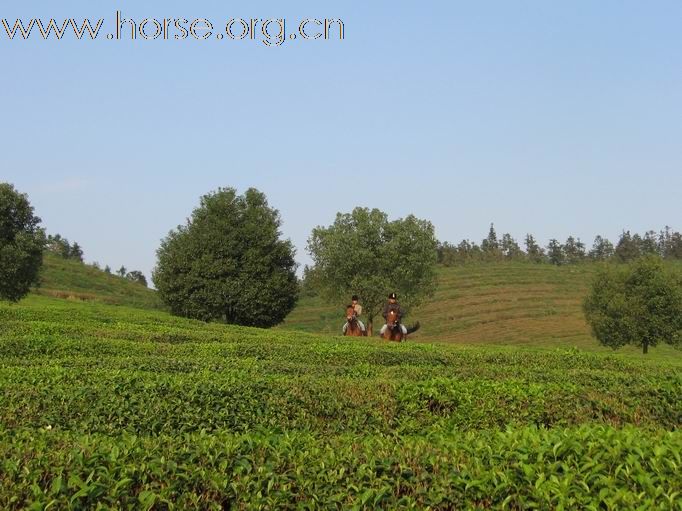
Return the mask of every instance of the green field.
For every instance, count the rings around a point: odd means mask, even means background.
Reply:
[[[682,377],[677,364],[569,349],[545,350],[502,347],[465,347],[419,343],[390,344],[375,340],[326,337],[296,332],[229,327],[174,318],[163,312],[111,305],[98,301],[64,300],[34,295],[18,305],[0,307],[0,509],[87,509],[95,507],[129,509],[427,508],[526,508],[682,509],[682,432]]]
[[[502,262],[438,268],[438,285],[435,296],[410,313],[405,321],[410,324],[419,321],[422,329],[409,337],[414,342],[452,343],[459,345],[501,345],[543,348],[574,348],[597,352],[610,353],[610,349],[601,347],[591,335],[582,311],[582,303],[598,265],[592,263],[562,266],[526,263],[506,263]],[[338,335],[345,320],[345,304],[329,304],[320,297],[302,297],[296,308],[279,328],[332,335]],[[654,349],[652,357],[682,361],[682,353],[664,345]],[[625,348],[620,352],[637,356],[640,350]]]
[[[422,329],[412,336],[412,340],[464,343],[545,345],[554,341],[564,346],[593,344],[581,310],[581,303],[596,268],[593,264],[560,267],[546,264],[512,263],[488,263],[488,264],[438,268],[438,286],[435,296],[408,315],[407,322],[421,321]],[[345,312],[338,304],[330,305],[318,297],[305,297],[281,328],[335,334],[340,330]]]
[[[594,266],[566,267],[503,264],[441,269],[437,297],[412,314],[425,325],[413,342],[397,344],[371,339],[339,337],[339,311],[311,298],[304,299],[282,328],[264,330],[203,323],[169,316],[153,291],[80,264],[48,256],[41,289],[17,305],[0,304],[0,509],[396,509],[682,509],[682,358],[676,350],[656,347],[646,358],[633,349],[614,352],[597,347],[584,324],[579,307]]]

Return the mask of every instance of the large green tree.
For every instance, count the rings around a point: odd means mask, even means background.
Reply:
[[[242,197],[232,188],[222,188],[201,198],[200,206],[196,208],[184,226],[179,226],[164,239],[158,251],[158,263],[152,277],[161,297],[174,314],[207,321],[212,320],[248,326],[269,327],[280,323],[293,308],[298,296],[298,282],[295,272],[294,250],[290,241],[281,239],[279,213],[268,206],[265,195],[255,189],[248,189]]]
[[[601,344],[615,348],[630,344],[640,347],[646,355],[649,348],[662,342],[677,346],[682,345],[682,279],[679,274],[667,269],[658,256],[648,256],[637,259],[630,265],[607,265],[600,269],[593,283],[591,291],[584,303],[585,316],[594,334]]]
[[[358,294],[370,325],[381,310],[388,293],[394,291],[398,293],[400,303],[407,309],[416,305],[434,292],[436,283],[437,242],[432,223],[411,216],[390,222],[386,214],[376,209],[356,208],[350,213],[338,213],[335,221],[331,226],[314,228],[308,242],[308,250],[314,260],[317,283],[324,295],[330,300],[341,304],[349,301],[351,294]]]
[[[42,263],[43,251],[46,242],[45,233],[39,226],[41,219],[36,216],[27,196],[16,191],[12,185],[7,183],[0,183],[0,299],[16,302],[25,296],[29,291],[32,285],[38,283],[39,273]]]

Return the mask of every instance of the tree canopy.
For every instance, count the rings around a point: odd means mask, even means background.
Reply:
[[[214,320],[249,326],[268,327],[280,323],[293,308],[298,296],[298,281],[295,274],[294,250],[290,241],[281,239],[279,213],[268,206],[265,195],[252,187],[240,197],[234,188],[221,188],[202,197],[200,203],[184,226],[179,226],[164,239],[158,251],[158,262],[152,278],[161,297],[174,314],[207,321]]]
[[[27,196],[16,191],[12,184],[0,183],[0,299],[16,302],[25,296],[33,285],[38,283],[40,269],[42,265],[43,251],[46,242],[45,233],[39,226],[41,219],[34,215],[34,210],[29,201]]]
[[[377,209],[356,208],[350,213],[338,213],[334,223],[327,227],[315,227],[308,241],[308,250],[316,264],[313,269],[317,285],[327,298],[335,302],[349,301],[352,294],[358,294],[370,323],[380,311],[388,293],[394,291],[398,294],[400,303],[407,309],[418,304],[434,292],[436,283],[435,267],[437,242],[432,224],[411,215],[403,219],[389,221],[387,215]]]
[[[583,304],[586,318],[599,342],[614,349],[629,344],[641,347],[644,353],[661,342],[677,346],[682,345],[682,279],[679,274],[667,270],[659,256],[645,256],[628,265],[607,265],[598,272],[590,293]]]

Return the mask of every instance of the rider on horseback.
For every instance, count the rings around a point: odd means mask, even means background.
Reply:
[[[386,321],[389,312],[392,310],[396,311],[401,319],[404,315],[404,311],[402,307],[398,304],[397,300],[397,296],[395,292],[388,295],[388,303],[385,304],[382,315]],[[400,325],[403,335],[407,335],[407,328],[401,321]],[[387,324],[384,324],[380,331],[380,334],[383,335],[387,328]]]
[[[358,302],[358,296],[353,294],[352,299],[352,305],[354,310],[355,318],[362,332],[365,332],[366,330],[365,326],[362,321],[359,320],[359,317],[362,313],[362,306]],[[348,327],[348,322],[347,320],[343,327],[343,333],[345,334]]]

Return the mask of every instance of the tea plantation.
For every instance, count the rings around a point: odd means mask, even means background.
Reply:
[[[410,337],[415,342],[445,342],[462,345],[498,345],[552,348],[561,347],[608,353],[610,349],[601,347],[591,335],[582,310],[582,304],[599,263],[587,263],[560,266],[519,262],[490,263],[438,268],[438,283],[435,296],[414,310],[409,311],[407,323],[421,322],[422,328]],[[320,297],[305,295],[280,328],[284,329],[337,335],[340,331],[339,307],[345,304],[331,304]],[[680,358],[682,353],[664,345],[651,352],[652,358]],[[632,347],[622,351],[639,357],[642,350]],[[669,261],[668,265],[682,271],[682,261]]]
[[[679,364],[568,350],[442,346],[314,336],[305,333],[220,326],[175,318],[163,312],[34,296],[15,306],[0,305],[0,509],[315,509],[320,508],[489,509],[682,509],[682,376]]]

